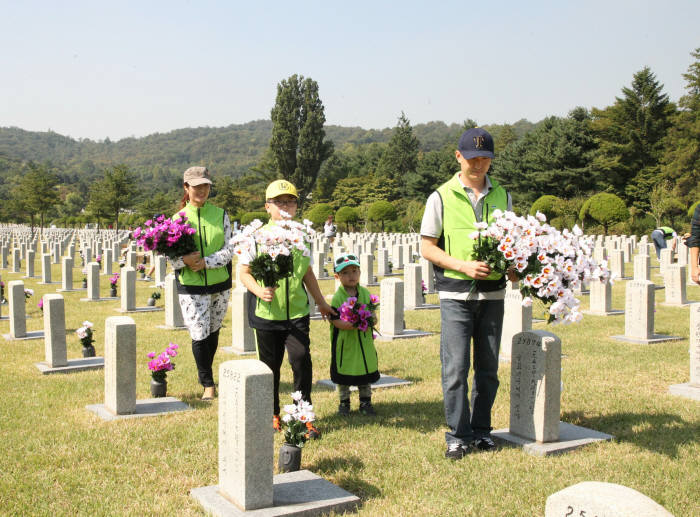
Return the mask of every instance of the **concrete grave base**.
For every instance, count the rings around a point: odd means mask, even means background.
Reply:
[[[111,301],[120,300],[120,298],[118,297],[100,297],[99,299],[95,299],[83,298],[80,299],[81,302],[98,302]]]
[[[138,418],[155,416],[174,412],[191,410],[192,408],[187,404],[174,397],[165,397],[161,398],[156,398],[137,400],[134,413],[118,415],[113,413],[103,404],[86,405],[86,409],[98,415],[102,420],[109,421],[133,418]]]
[[[391,376],[380,374],[380,379],[371,385],[373,390],[377,389],[409,385],[414,384],[410,381]],[[330,379],[317,380],[317,386],[328,388],[334,390],[336,389],[336,384]],[[350,391],[356,391],[359,389],[355,386],[351,386]]]
[[[582,313],[587,315],[600,316],[606,316],[623,315],[625,311],[623,310],[613,310],[606,312],[600,312],[584,310]]]
[[[700,386],[694,386],[689,383],[680,384],[672,385],[669,388],[669,393],[679,396],[695,400],[700,401]]]
[[[40,282],[37,284],[42,285],[54,285],[59,284],[60,286],[61,282],[59,281],[53,281],[51,282]]]
[[[75,289],[58,289],[55,291],[60,293],[64,292],[71,292],[82,291],[86,291],[86,288],[77,288]]]
[[[423,304],[423,305],[412,308],[407,308],[404,310],[430,310],[439,309],[441,305],[437,304]]]
[[[663,303],[659,304],[662,306],[669,307],[687,307],[693,303],[698,303],[696,302],[686,302],[688,303],[680,304]]]
[[[162,325],[158,325],[155,327],[159,329],[170,330],[187,330],[187,326],[176,326]]]
[[[230,346],[226,346],[221,348],[224,352],[236,354],[236,355],[241,356],[256,355],[258,351],[254,350],[250,351],[246,351]]]
[[[88,357],[90,358],[69,359],[66,366],[52,367],[44,362],[35,364],[41,373],[45,375],[57,373],[72,373],[81,371],[103,369],[104,367],[104,357]]]
[[[145,306],[147,307],[137,307],[131,310],[129,310],[115,309],[116,312],[123,313],[128,313],[149,312],[164,311],[164,307],[151,307]]]
[[[628,337],[623,335],[611,336],[611,338],[616,340],[630,343],[641,344],[646,344],[678,340],[682,339],[682,337],[678,336],[662,335],[654,334],[652,338],[646,339],[640,338]]]
[[[502,429],[491,432],[492,437],[501,440],[523,447],[524,451],[535,456],[545,456],[564,453],[575,449],[585,445],[599,441],[609,441],[613,439],[612,435],[607,434],[586,428],[559,421],[559,440],[555,442],[539,443],[510,433],[508,429]]]
[[[8,341],[16,341],[29,340],[44,339],[44,331],[42,330],[40,331],[28,331],[25,336],[21,337],[12,337],[9,333],[2,336]]]
[[[218,517],[233,516],[250,516],[261,517],[291,515],[299,516],[328,514],[332,511],[338,514],[355,510],[361,504],[361,500],[356,496],[320,477],[307,470],[299,471],[275,475],[273,479],[273,506],[256,510],[244,511],[219,493],[218,485],[196,488],[190,491],[191,496],[198,501],[207,513]]]
[[[401,339],[421,337],[429,336],[433,334],[432,332],[428,332],[412,329],[404,329],[402,334],[398,335],[388,335],[386,334],[378,335],[376,339],[378,341],[391,341],[395,339]]]

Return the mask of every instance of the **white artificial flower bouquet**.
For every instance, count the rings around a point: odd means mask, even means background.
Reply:
[[[531,305],[533,296],[548,306],[549,314],[548,323],[569,323],[581,321],[582,317],[579,307],[580,302],[574,297],[573,290],[581,285],[582,280],[606,282],[613,280],[605,262],[598,263],[592,258],[593,236],[585,236],[577,225],[570,231],[566,228],[562,232],[546,223],[546,217],[539,212],[534,216],[521,217],[510,211],[495,209],[492,214],[493,218],[490,224],[482,222],[476,224],[477,230],[469,236],[475,240],[474,255],[476,259],[487,263],[493,271],[505,275],[509,269],[518,277],[524,305]]]

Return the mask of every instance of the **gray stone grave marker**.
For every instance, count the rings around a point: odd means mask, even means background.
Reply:
[[[174,274],[170,274],[165,277],[164,297],[165,301],[165,325],[157,327],[160,328],[175,330],[182,330],[186,329],[182,315],[181,308],[179,304],[179,297],[177,291],[175,275]]]
[[[408,310],[435,309],[439,309],[440,306],[435,304],[425,304],[421,284],[422,276],[422,268],[420,264],[408,263],[404,267],[404,307]]]
[[[374,259],[373,254],[365,253],[360,256],[360,267],[361,271],[360,275],[360,284],[363,286],[374,286],[379,285],[374,275]]]
[[[665,296],[665,301],[662,305],[671,306],[688,306],[688,301],[686,295],[686,266],[682,266],[675,264],[671,264],[666,266],[664,274]]]
[[[20,250],[14,247],[13,252],[13,257],[12,272],[15,273],[20,273],[21,267]]]
[[[623,315],[625,311],[612,309],[612,286],[610,282],[604,282],[593,280],[590,284],[589,310],[583,312],[586,314],[600,316]]]
[[[190,409],[188,405],[172,397],[165,397],[152,399],[136,400],[136,325],[132,318],[124,316],[107,317],[105,324],[105,355],[104,359],[105,399],[104,404],[89,405],[85,408],[96,414],[104,420],[113,420],[121,418],[130,418],[152,416],[165,413]]]
[[[547,498],[545,510],[545,517],[562,517],[566,516],[581,517],[674,517],[666,509],[648,497],[635,490],[621,485],[603,482],[586,481],[570,486],[551,495]]]
[[[513,337],[518,334],[532,329],[532,306],[522,306],[523,297],[519,289],[519,282],[512,283],[508,280],[507,284],[504,302],[504,314],[499,357],[499,361],[508,362],[511,360]]]
[[[42,374],[67,373],[104,368],[104,361],[102,357],[95,357],[67,360],[64,298],[58,294],[47,294],[43,296],[44,304],[43,310],[45,341],[45,362],[34,364]]]
[[[35,253],[32,249],[27,249],[25,257],[26,257],[25,270],[25,278],[34,278],[35,276],[34,263]]]
[[[381,281],[380,294],[379,325],[380,333],[376,340],[387,341],[400,338],[406,338],[426,336],[432,333],[423,331],[404,328],[404,282],[396,278],[387,278]]]
[[[333,512],[341,513],[355,509],[360,503],[360,499],[307,470],[281,474],[273,476],[273,456],[274,448],[273,431],[269,424],[270,415],[272,411],[272,371],[261,362],[254,360],[226,361],[220,365],[219,408],[219,484],[192,489],[191,494],[208,513],[219,516],[258,515],[315,515]]]
[[[650,259],[649,255],[645,254],[638,254],[633,258],[634,266],[634,280],[651,281],[650,272]]]
[[[668,388],[672,394],[696,400],[700,400],[700,304],[692,304],[690,307],[690,334],[689,339],[690,343],[689,348],[690,378],[688,383],[672,385]]]
[[[642,344],[681,339],[677,336],[659,335],[654,333],[654,316],[655,294],[654,283],[634,280],[629,282],[626,287],[625,322],[625,334],[621,336],[612,336],[613,339],[629,342]]]
[[[256,353],[256,341],[254,331],[249,325],[248,320],[249,300],[248,291],[241,283],[236,288],[232,290],[231,309],[232,321],[232,347],[224,347],[225,351],[234,353],[238,355],[251,355]],[[309,293],[309,299],[313,300]]]
[[[90,302],[100,301],[100,285],[99,281],[100,271],[100,265],[96,262],[90,262],[87,266],[87,278],[88,282],[87,289],[87,298],[81,299],[81,301],[92,301]]]
[[[62,275],[61,288],[58,292],[63,292],[74,291],[73,284],[73,257],[63,257],[62,262]]]
[[[561,361],[561,342],[556,335],[542,330],[521,332],[513,337],[511,365],[510,428],[492,432],[495,438],[522,446],[526,452],[535,455],[547,455],[565,452],[595,441],[610,440],[612,436],[571,424],[560,422]]]
[[[2,335],[7,341],[15,340],[24,340],[41,339],[45,336],[43,331],[37,331],[27,332],[26,327],[26,300],[24,283],[20,280],[9,281],[6,287],[6,291],[9,304],[9,311],[10,333]]]

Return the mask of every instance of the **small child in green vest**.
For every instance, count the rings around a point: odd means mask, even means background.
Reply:
[[[371,403],[371,384],[380,379],[377,354],[374,344],[372,327],[361,330],[351,322],[340,319],[341,316],[331,316],[331,380],[337,385],[340,402],[338,410],[339,415],[348,416],[350,412],[350,386],[358,386],[360,402],[359,412],[367,417],[377,415]],[[336,259],[334,269],[335,277],[341,283],[332,300],[331,305],[340,315],[342,305],[353,297],[358,304],[370,305],[371,295],[367,289],[359,285],[360,273],[360,266],[357,256],[353,254],[343,254]]]

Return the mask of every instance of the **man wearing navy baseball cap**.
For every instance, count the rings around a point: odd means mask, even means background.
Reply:
[[[478,222],[489,222],[495,209],[512,210],[512,203],[509,193],[487,174],[494,156],[494,142],[490,134],[482,128],[471,128],[462,133],[455,156],[461,170],[428,197],[421,227],[421,254],[433,264],[440,301],[442,381],[445,414],[448,427],[446,458],[457,460],[474,451],[492,451],[497,447],[490,436],[491,426],[491,412],[498,386],[498,358],[503,318],[506,278],[493,272],[485,262],[475,260],[472,253],[474,241],[470,236]],[[472,351],[469,343],[473,341],[474,373],[471,394],[471,406],[468,396],[468,375]]]

